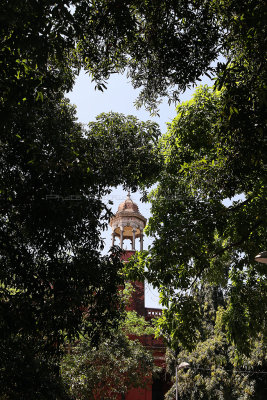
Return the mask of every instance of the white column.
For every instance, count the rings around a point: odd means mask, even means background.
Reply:
[[[140,230],[140,251],[143,251],[143,230]]]
[[[132,250],[135,250],[135,236],[136,230],[134,227],[132,230],[133,234],[132,245]]]
[[[113,231],[112,234],[112,246],[114,246],[115,240],[115,231]]]
[[[123,248],[123,230],[124,230],[123,226],[120,226],[120,246],[122,250]]]

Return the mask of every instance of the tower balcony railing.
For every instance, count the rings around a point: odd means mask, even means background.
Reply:
[[[162,314],[162,309],[151,308],[147,308],[145,309],[146,313],[146,318],[150,319],[155,318],[157,318],[161,316]]]

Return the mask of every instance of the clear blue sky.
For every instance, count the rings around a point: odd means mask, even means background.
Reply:
[[[167,99],[162,103],[159,110],[160,117],[153,117],[143,108],[137,110],[134,106],[134,102],[138,95],[138,91],[133,89],[131,85],[127,80],[126,75],[112,75],[108,83],[107,88],[104,92],[99,91],[94,89],[94,85],[91,81],[89,75],[82,71],[76,81],[73,91],[67,94],[71,102],[77,106],[77,114],[79,122],[86,124],[95,120],[96,116],[103,112],[109,112],[111,111],[125,114],[126,115],[133,115],[143,121],[152,120],[158,123],[162,133],[166,133],[166,123],[171,122],[176,114],[176,108],[175,104],[168,105]],[[157,291],[146,285],[146,295],[145,299],[146,307],[159,307]],[[118,204],[126,199],[126,193],[121,188],[117,188],[112,193],[108,200],[113,200],[113,212],[117,212]],[[150,215],[150,208],[149,204],[140,203],[140,193],[135,193],[130,197],[138,204],[140,212],[148,219]],[[103,234],[106,239],[106,252],[111,245],[111,230],[108,231]],[[195,89],[192,89],[185,92],[181,97],[181,101],[185,101],[190,99]],[[207,77],[200,83],[212,85],[212,83]],[[145,238],[144,245],[146,249],[150,242],[149,238]]]
[[[79,121],[86,124],[89,122],[94,120],[96,116],[103,112],[110,112],[110,111],[122,113],[126,115],[134,115],[143,121],[150,120],[156,121],[160,126],[162,133],[166,132],[166,123],[171,122],[175,115],[175,106],[173,103],[170,107],[166,99],[160,106],[160,118],[156,117],[151,117],[149,113],[143,108],[137,110],[134,106],[134,102],[138,95],[138,90],[134,90],[125,75],[112,75],[108,82],[107,89],[103,92],[94,89],[94,85],[91,81],[89,75],[82,71],[76,81],[75,86],[73,91],[66,96],[70,98],[72,103],[77,105],[77,113]],[[188,91],[181,96],[181,101],[190,100],[193,91]],[[204,82],[210,84],[210,82],[207,78]]]

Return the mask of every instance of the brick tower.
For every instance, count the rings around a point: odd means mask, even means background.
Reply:
[[[119,205],[118,210],[114,217],[109,221],[112,228],[112,245],[114,245],[117,237],[120,242],[120,247],[124,250],[124,240],[130,240],[131,246],[131,250],[125,250],[121,258],[127,263],[128,259],[135,253],[136,245],[136,240],[140,238],[140,251],[143,251],[143,233],[146,223],[146,219],[139,211],[137,204],[133,202],[129,191],[126,200]],[[125,397],[119,400],[164,400],[164,395],[170,387],[170,383],[166,378],[165,374],[163,373],[161,378],[156,380],[151,377],[150,382],[145,389],[133,389],[128,392]],[[162,312],[161,309],[145,307],[145,287],[144,282],[136,281],[132,283],[134,290],[131,301],[130,309],[135,311],[147,320],[160,316]],[[162,340],[155,339],[153,335],[144,335],[139,339],[143,345],[152,351],[155,365],[161,367],[164,372],[165,366],[165,347]]]

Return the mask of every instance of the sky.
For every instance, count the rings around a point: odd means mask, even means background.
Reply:
[[[157,122],[160,126],[162,133],[166,132],[166,123],[172,121],[176,114],[176,108],[175,104],[168,105],[167,99],[160,105],[160,117],[151,117],[149,113],[143,108],[137,110],[134,106],[134,102],[138,95],[139,91],[132,88],[131,84],[125,75],[112,75],[108,82],[107,89],[103,92],[94,89],[94,85],[90,80],[89,75],[82,71],[76,81],[73,91],[67,94],[67,96],[77,107],[77,112],[78,120],[84,124],[88,124],[88,122],[94,121],[96,116],[103,112],[109,112],[111,111],[125,114],[126,115],[133,115],[143,121],[150,120]],[[190,99],[195,89],[186,91],[181,97],[181,101],[185,101]],[[210,84],[208,78],[204,81]]]
[[[167,99],[163,101],[159,108],[159,117],[153,117],[143,108],[136,110],[134,104],[139,92],[133,88],[125,75],[112,75],[108,82],[107,89],[103,92],[94,89],[94,85],[91,81],[89,75],[82,70],[71,93],[65,95],[70,99],[71,103],[76,105],[78,121],[84,124],[94,121],[97,115],[102,113],[111,111],[135,116],[142,121],[152,120],[158,123],[163,134],[167,129],[166,124],[171,122],[176,115],[176,108],[175,104],[168,105]],[[146,284],[145,297],[145,307],[159,308],[158,297],[158,292],[150,286]],[[110,200],[113,201],[112,212],[116,212],[120,203],[126,199],[127,193],[120,187],[114,190],[106,201]],[[136,202],[142,215],[149,219],[150,213],[150,204],[140,202],[140,192],[131,194],[132,201]],[[105,252],[111,247],[111,229],[103,234],[106,243]],[[192,96],[196,88],[185,92],[180,97],[181,102],[189,100]],[[144,250],[148,247],[151,242],[150,238],[144,237]],[[211,81],[205,77],[201,83],[204,84],[212,85]]]

